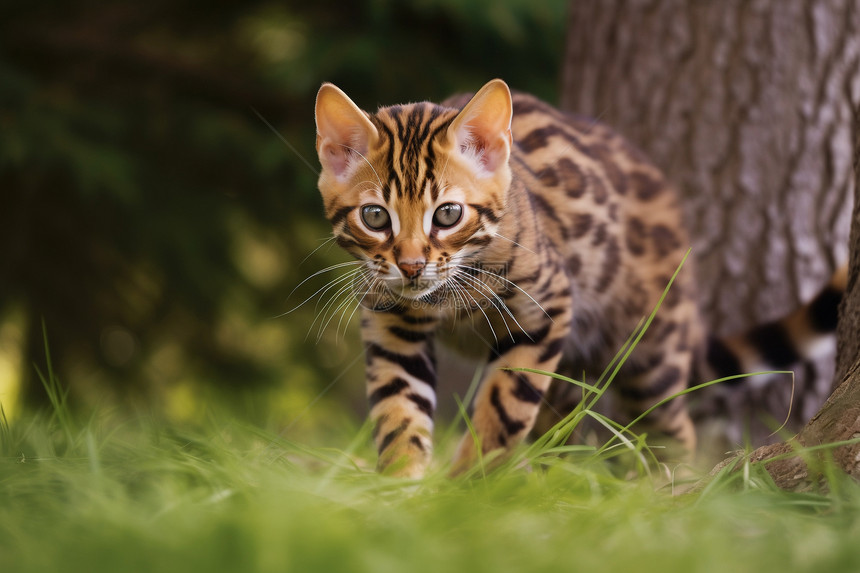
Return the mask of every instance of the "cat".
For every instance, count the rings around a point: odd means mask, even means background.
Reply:
[[[456,97],[441,104],[421,103],[383,107],[373,114],[362,111],[340,88],[324,83],[316,99],[317,152],[322,166],[318,186],[337,243],[357,259],[351,275],[361,307],[361,335],[365,346],[367,391],[380,471],[403,477],[422,477],[432,459],[437,370],[434,347],[438,341],[486,362],[485,374],[473,400],[471,421],[477,440],[468,432],[459,443],[453,466],[454,474],[472,467],[480,455],[509,451],[539,425],[544,429],[572,408],[581,392],[576,386],[519,368],[562,373],[578,379],[599,374],[657,303],[684,258],[690,244],[675,191],[645,155],[608,128],[592,120],[565,114],[530,95],[513,92],[497,78],[471,96]],[[632,420],[655,404],[687,388],[696,364],[712,359],[720,375],[741,370],[756,354],[742,352],[746,338],[723,344],[705,336],[697,305],[692,268],[678,274],[657,315],[613,383],[613,411],[620,421]],[[696,432],[683,395],[652,410],[636,427],[651,440],[671,445],[666,456],[684,459],[696,450]]]

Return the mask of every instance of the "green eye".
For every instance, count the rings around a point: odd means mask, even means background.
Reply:
[[[433,224],[438,227],[443,228],[453,227],[461,218],[463,209],[461,204],[453,203],[445,203],[437,208],[433,216]]]
[[[381,205],[370,204],[372,205],[366,205],[361,208],[361,217],[364,223],[372,230],[381,230],[389,226],[390,222],[390,218],[388,212]]]

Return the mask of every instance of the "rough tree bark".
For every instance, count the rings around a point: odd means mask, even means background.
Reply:
[[[791,453],[795,447],[808,447],[844,441],[860,440],[860,106],[856,106],[854,122],[854,158],[855,198],[850,237],[849,284],[840,312],[836,374],[834,381],[835,390],[820,410],[799,433],[792,442],[764,446],[753,452],[751,459],[755,462],[767,460],[766,468],[777,484],[787,489],[805,490],[817,485],[820,479],[813,464],[806,465],[810,457],[784,456]],[[834,461],[847,473],[860,480],[860,442],[834,448],[831,453]]]
[[[784,315],[813,296],[848,255],[848,239],[855,182],[852,170],[854,117],[860,95],[860,6],[856,0],[726,0],[707,2],[695,0],[573,0],[570,4],[568,39],[563,76],[562,106],[601,119],[643,148],[681,190],[692,235],[703,313],[712,332],[723,335]],[[711,404],[711,414],[726,417],[736,426],[751,413],[750,404],[780,420],[788,410],[789,384],[751,386],[731,401]],[[833,356],[798,375],[791,428],[798,429],[814,414],[831,391]],[[759,424],[752,439],[761,443],[773,429]]]

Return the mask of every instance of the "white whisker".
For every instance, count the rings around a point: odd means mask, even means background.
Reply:
[[[345,282],[348,285],[351,280],[366,270],[362,267],[351,271],[329,282],[321,291],[316,291],[319,293],[317,302],[314,309],[315,312],[319,311],[319,305],[323,297],[328,291],[337,286],[339,289],[343,287]]]
[[[465,275],[459,274],[453,276],[453,278],[457,283],[462,292],[472,300],[474,304],[484,316],[497,346],[499,341],[491,321],[479,302],[468,291],[465,285],[460,282],[460,278]]]
[[[299,288],[308,281],[317,276],[340,268],[356,265],[364,265],[365,261],[349,261],[335,264],[318,271],[307,277],[294,287],[287,298],[289,299],[295,292]],[[318,291],[304,300],[292,309],[274,317],[275,318],[280,318],[295,311],[317,295]]]
[[[327,301],[323,308],[319,310],[309,328],[306,336],[306,340],[319,320],[317,342],[321,337],[322,332],[327,324],[326,319],[329,309],[333,308],[338,308],[343,302],[343,300],[348,300],[348,298],[342,300],[341,297],[352,289],[351,280],[338,289]]]
[[[525,250],[533,254],[538,255],[534,251],[526,247],[520,243],[501,234],[497,232],[493,232],[494,235],[500,238],[504,239]]]
[[[553,318],[547,312],[540,303],[539,303],[527,292],[515,283],[504,277],[496,273],[477,267],[467,266],[469,265],[458,264],[462,268],[489,275],[501,280],[515,288],[527,297],[549,318],[551,322],[554,322]]]
[[[349,305],[351,299],[356,298],[353,296],[349,296],[335,306],[332,306],[331,303],[344,293],[354,291],[354,284],[351,282],[341,287],[338,292],[330,301],[322,311],[323,320],[320,321],[320,326],[318,330],[317,343],[321,340],[323,333],[335,316]],[[366,281],[368,278],[367,276],[371,271],[365,268],[361,278]],[[336,331],[336,339],[339,329],[339,325]],[[324,319],[326,314],[328,314],[328,320]],[[329,315],[328,308],[332,309]]]
[[[300,266],[306,262],[309,258],[322,248],[328,244],[336,239],[336,238],[333,234],[323,241],[319,246],[314,249],[306,256],[301,261],[298,266]]]
[[[322,309],[319,309],[319,300],[314,311],[325,313],[335,299],[336,299],[346,291],[353,288],[354,278],[362,276],[366,269],[362,268],[345,275],[336,281],[332,281],[331,285],[325,290],[328,291],[336,285],[339,285],[337,291],[331,296]]]
[[[371,284],[370,288],[366,291],[358,301],[355,307],[346,322],[344,329],[344,337],[345,337],[347,328],[355,313],[361,305],[369,292],[371,292],[375,289],[379,288],[384,289],[385,287],[378,278],[371,276],[369,279]],[[338,323],[336,332],[338,332],[345,313],[343,313]]]
[[[321,287],[298,305],[289,311],[275,317],[279,318],[291,313],[315,297],[319,297],[314,310],[316,312],[319,306],[319,300],[332,288],[341,283],[348,280],[353,277],[362,270],[361,268],[355,269],[330,281]]]
[[[468,280],[470,285],[483,295],[498,312],[501,317],[511,339],[514,340],[513,334],[502,311],[503,310],[512,318],[514,322],[521,331],[526,332],[519,323],[516,318],[501,298],[485,283],[467,273],[462,273],[460,276],[464,279]],[[498,301],[497,305],[491,298],[487,297],[487,293]]]
[[[383,186],[381,179],[373,166],[365,156],[361,153],[355,149],[349,146],[344,144],[339,144],[342,146],[350,150],[360,156],[371,169],[376,177],[378,182],[381,190]]]

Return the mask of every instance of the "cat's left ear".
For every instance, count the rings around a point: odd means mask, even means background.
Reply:
[[[512,112],[512,103],[510,91],[506,83],[499,79],[494,79],[479,90],[457,116],[449,127],[447,133],[448,138],[464,155],[474,163],[478,175],[486,177],[494,175],[499,168],[508,162],[512,141],[511,128]]]
[[[317,150],[323,169],[331,172],[339,179],[345,179],[349,177],[371,147],[377,144],[378,132],[365,113],[341,90],[332,84],[326,82],[319,91],[316,99],[315,114],[317,129]]]

